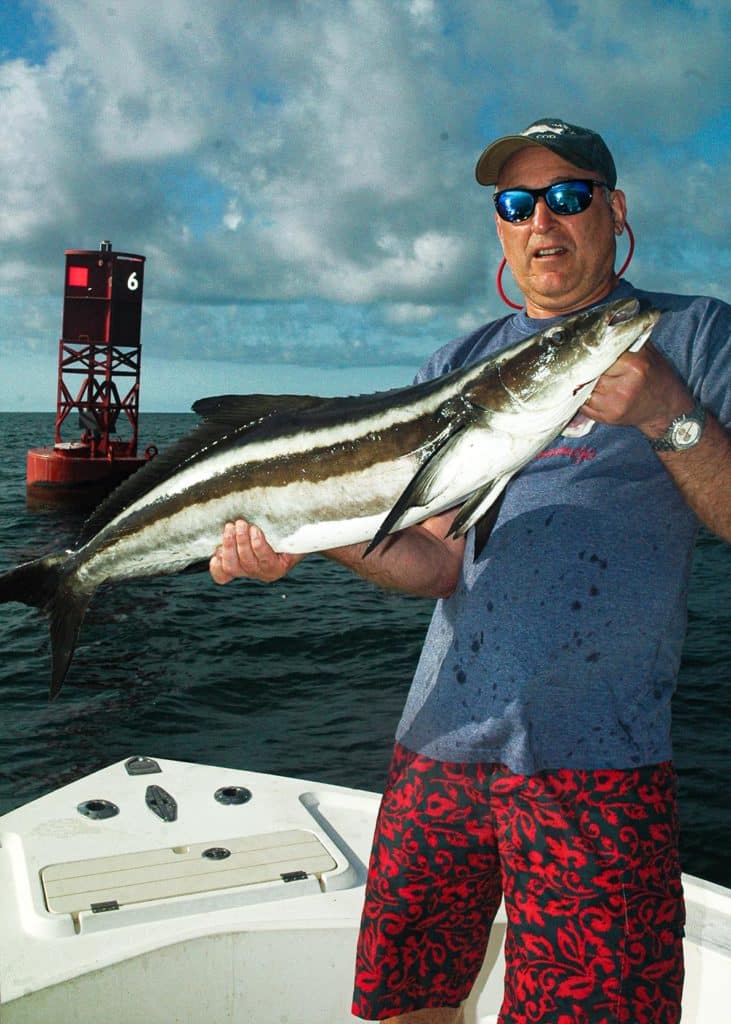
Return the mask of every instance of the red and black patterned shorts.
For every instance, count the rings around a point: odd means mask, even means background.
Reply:
[[[500,1024],[675,1024],[679,1021],[683,976],[682,941],[684,913],[679,861],[675,770],[669,762],[635,770],[560,770],[522,777],[499,765],[439,763],[396,746],[377,824],[358,949],[353,1014],[373,1021],[428,1007],[456,1007],[467,997],[481,966],[493,919],[504,896],[507,917],[505,994],[499,1018]]]

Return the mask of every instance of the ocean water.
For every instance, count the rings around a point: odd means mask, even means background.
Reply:
[[[270,586],[242,580],[220,589],[205,574],[133,582],[100,590],[87,615],[74,661],[59,699],[47,700],[50,657],[47,626],[38,612],[20,605],[0,605],[0,814],[76,778],[134,753],[290,775],[376,790],[383,785],[395,728],[429,620],[432,602],[381,592],[322,558],[305,560],[290,577]],[[702,532],[697,547],[689,605],[689,625],[674,712],[675,759],[680,773],[683,869],[731,887],[731,641],[731,550],[716,538]],[[54,422],[50,414],[0,414],[0,570],[74,541],[82,516],[62,510],[29,511],[25,502],[25,457],[28,447],[51,442]],[[141,417],[141,442],[163,448],[195,423],[192,415],[148,414]]]

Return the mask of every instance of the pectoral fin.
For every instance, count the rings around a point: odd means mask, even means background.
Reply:
[[[443,488],[441,481],[444,466],[450,456],[454,442],[465,426],[460,424],[452,433],[447,441],[437,448],[418,470],[388,513],[363,555],[364,558],[373,551],[385,538],[390,533],[398,529],[402,525],[402,521],[410,509],[418,507],[426,507],[440,492]]]

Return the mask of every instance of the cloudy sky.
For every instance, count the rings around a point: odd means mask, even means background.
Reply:
[[[714,294],[731,301],[731,205],[728,170],[731,160],[731,17],[727,0],[271,0],[4,0],[0,19],[0,411],[53,409],[65,248],[97,249],[101,239],[147,257],[143,322],[142,410],[184,411],[200,395],[232,390],[349,393],[406,384],[419,363],[439,344],[505,311],[492,283],[499,260],[488,191],[474,181],[474,163],[485,143],[548,115],[599,129],[614,152],[638,244],[629,279],[649,288]]]

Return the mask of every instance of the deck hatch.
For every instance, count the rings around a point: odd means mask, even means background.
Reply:
[[[307,830],[289,830],[210,842],[165,848],[45,866],[40,872],[46,904],[49,912],[78,914],[101,904],[116,903],[121,906],[273,882],[284,885],[283,877],[294,872],[318,875],[337,868],[336,862],[317,836]],[[219,848],[226,849],[230,855],[224,858],[206,857],[205,852]]]

